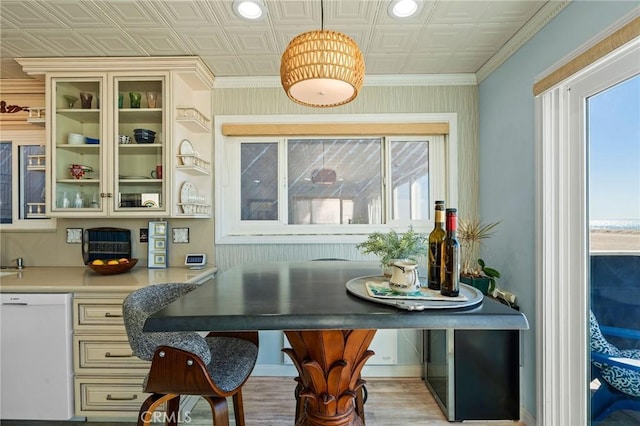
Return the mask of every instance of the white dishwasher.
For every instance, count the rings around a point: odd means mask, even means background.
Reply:
[[[72,319],[71,304],[71,294],[22,294],[2,293],[1,297],[0,314],[0,419],[48,420],[67,420],[73,417]]]

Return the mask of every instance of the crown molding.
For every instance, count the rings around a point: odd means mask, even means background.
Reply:
[[[61,57],[37,58],[14,58],[16,62],[22,66],[23,71],[27,74],[36,76],[53,72],[71,72],[94,71],[99,70],[104,72],[119,71],[128,71],[134,69],[138,71],[149,71],[168,70],[182,75],[194,89],[211,89],[214,77],[210,70],[199,56],[168,56],[166,57]]]
[[[571,0],[553,0],[548,2],[495,54],[482,66],[476,72],[478,83],[481,82],[506,61],[560,12],[573,1]]]
[[[476,75],[472,73],[464,74],[417,74],[395,75],[375,75],[365,76],[364,86],[441,86],[477,85]],[[262,77],[217,77],[214,82],[213,89],[248,88],[280,88],[281,84],[280,77],[274,76],[264,76]]]

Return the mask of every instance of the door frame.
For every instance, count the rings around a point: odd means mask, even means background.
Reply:
[[[537,167],[536,208],[536,354],[537,382],[537,411],[536,420],[538,424],[588,424],[590,419],[589,367],[588,338],[589,280],[588,166],[588,149],[586,137],[586,98],[639,73],[640,37],[632,40],[536,97],[536,163]]]

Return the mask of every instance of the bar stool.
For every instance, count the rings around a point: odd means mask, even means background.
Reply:
[[[258,352],[258,332],[229,333],[209,333],[205,338],[195,332],[144,332],[143,327],[148,317],[185,294],[196,289],[199,285],[179,283],[167,283],[147,286],[133,292],[126,297],[123,303],[123,316],[130,345],[135,355],[141,359],[151,361],[150,371],[143,385],[144,391],[152,394],[143,403],[139,411],[138,425],[149,426],[154,418],[153,413],[160,406],[166,402],[165,418],[168,425],[176,425],[178,420],[180,395],[199,395],[208,402],[211,408],[215,426],[229,425],[229,418],[226,397],[232,396],[236,426],[245,425],[241,389],[254,368]]]

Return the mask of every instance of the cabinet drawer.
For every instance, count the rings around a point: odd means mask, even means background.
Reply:
[[[137,413],[142,405],[143,401],[150,395],[143,392],[142,384],[145,377],[131,378],[101,378],[81,377],[75,379],[76,411],[76,415],[83,416],[120,416],[128,412]]]
[[[74,330],[109,331],[115,331],[124,332],[124,326],[122,308],[122,298],[116,299],[74,299]]]
[[[74,337],[74,351],[77,351],[74,357],[74,366],[77,374],[85,374],[102,373],[109,374],[118,373],[120,372],[113,369],[122,369],[123,372],[129,372],[134,371],[141,374],[147,374],[151,362],[142,360],[134,355],[126,336],[118,335],[79,335]],[[90,369],[92,371],[84,371]]]

